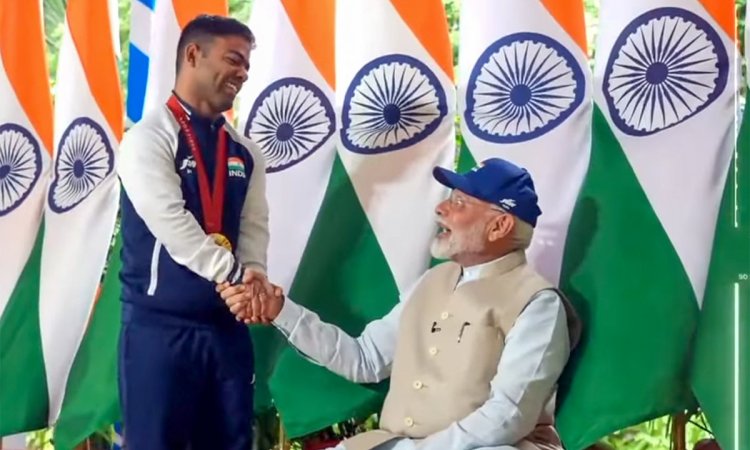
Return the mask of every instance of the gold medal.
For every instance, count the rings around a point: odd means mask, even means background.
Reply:
[[[224,235],[220,233],[211,233],[209,236],[213,239],[216,244],[220,246],[225,248],[231,252],[232,251],[232,247],[231,243],[228,238]]]

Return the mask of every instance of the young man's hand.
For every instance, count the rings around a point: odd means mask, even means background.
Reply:
[[[216,286],[218,292],[236,318],[248,324],[254,324],[258,323],[269,324],[277,317],[283,306],[284,298],[283,289],[269,282],[265,275],[252,271],[246,271],[242,283],[234,285],[223,283]]]

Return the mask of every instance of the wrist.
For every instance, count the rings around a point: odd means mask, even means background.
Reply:
[[[279,307],[275,317],[274,319],[279,316],[281,312],[284,308],[286,301],[286,296],[282,294],[280,297]]]
[[[275,312],[275,314],[272,320],[273,323],[277,323],[284,322],[289,320],[289,316],[295,316],[294,308],[294,303],[290,300],[288,302],[286,296],[282,294],[279,298],[278,308]]]

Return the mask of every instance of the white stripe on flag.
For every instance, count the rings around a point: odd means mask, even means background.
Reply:
[[[407,289],[425,269],[429,261],[429,246],[436,230],[434,207],[448,194],[432,177],[433,166],[452,167],[455,148],[454,126],[455,90],[453,83],[425,49],[389,1],[381,0],[338,0],[337,4],[336,35],[337,110],[342,142],[339,152],[400,291]],[[404,92],[400,102],[422,102],[428,97],[430,106],[420,108],[412,118],[418,121],[418,131],[410,128],[411,138],[392,143],[388,139],[399,139],[378,130],[364,117],[370,113],[363,111],[348,117],[353,121],[349,127],[341,126],[347,105],[346,94],[363,96],[347,103],[353,108],[374,108],[385,115],[385,107],[380,100],[371,99],[373,103],[367,107],[354,106],[380,85],[394,90],[399,89],[389,76],[395,70],[402,70],[407,81],[414,74],[424,92]],[[423,120],[422,112],[428,110],[435,115]],[[381,139],[385,144],[373,142],[372,138]],[[445,108],[441,119],[439,113],[441,106]],[[428,124],[435,128],[431,131],[427,128]],[[435,32],[444,32],[439,27]]]
[[[605,114],[651,204],[682,262],[698,301],[702,303],[719,204],[734,143],[733,122],[737,116],[736,105],[738,66],[736,46],[700,3],[694,0],[606,0],[601,7],[601,22],[608,25],[600,29],[597,52],[595,100]],[[648,56],[661,44],[667,56],[666,63],[651,64]],[[665,78],[665,88],[649,90],[647,77]],[[662,28],[674,32],[674,40],[658,41]],[[625,80],[638,80],[641,76],[644,81],[637,85]]]
[[[4,311],[27,261],[36,239],[43,212],[50,160],[47,150],[22,108],[4,69],[2,58],[0,56],[0,96],[3,100],[0,105],[0,148],[0,158],[12,158],[17,161],[20,155],[10,154],[11,144],[25,143],[23,172],[18,173],[23,176],[25,185],[21,188],[0,182],[0,234],[3,262],[0,272],[0,318]],[[36,177],[32,185],[28,177]]]
[[[261,45],[252,53],[252,66],[248,81],[241,93],[241,131],[255,140],[265,152],[267,167],[267,199],[272,206],[269,217],[270,237],[268,256],[269,277],[289,291],[326,190],[335,154],[335,117],[333,113],[333,91],[310,59],[280,0],[256,0],[249,24]],[[279,141],[276,137],[283,123],[289,126],[301,140]],[[274,121],[269,113],[279,109],[286,111],[284,120]],[[310,127],[313,122],[320,125]],[[250,117],[250,128],[247,123]]]
[[[528,252],[530,261],[552,284],[558,282],[569,221],[588,165],[591,143],[592,93],[592,79],[584,51],[561,26],[539,0],[518,0],[502,5],[493,0],[473,0],[463,3],[461,18],[462,24],[459,98],[462,132],[466,144],[477,162],[493,157],[502,157],[528,169],[534,181],[542,212],[535,230],[533,242]],[[518,89],[530,95],[525,99],[513,96]],[[513,102],[519,102],[515,118],[510,112]],[[467,91],[473,107],[467,114]],[[494,111],[504,105],[503,114]],[[491,109],[488,104],[500,105]],[[532,127],[524,127],[531,121]]]
[[[55,113],[55,163],[47,201],[40,287],[40,327],[49,394],[49,419],[52,424],[59,415],[70,369],[83,336],[93,305],[108,251],[118,207],[119,187],[114,171],[117,148],[117,140],[93,96],[67,22],[60,51],[60,64],[57,76],[57,93]]]
[[[145,55],[149,53],[151,37],[151,25],[154,12],[147,6],[139,1],[132,1],[131,8],[131,27],[129,40],[131,44],[136,45]]]
[[[143,112],[146,113],[152,109],[166,102],[173,88],[175,77],[175,66],[177,46],[181,30],[177,20],[172,0],[157,0],[152,18],[151,37],[149,52],[149,70]]]

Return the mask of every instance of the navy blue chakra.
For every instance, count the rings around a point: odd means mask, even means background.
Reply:
[[[606,67],[603,83],[603,92],[613,123],[624,133],[636,136],[649,135],[679,124],[698,113],[714,101],[726,87],[729,67],[727,51],[718,34],[703,18],[685,9],[669,7],[654,9],[639,16],[628,25],[620,35],[614,45]]]
[[[29,131],[20,125],[10,123],[0,124],[0,217],[10,213],[23,203],[33,189],[41,174],[42,162],[41,150],[37,141]]]
[[[94,191],[106,178],[113,171],[114,159],[113,150],[101,126],[91,119],[86,117],[82,117],[73,121],[64,132],[58,146],[54,170],[54,178],[50,188],[48,201],[51,209],[59,214],[70,210],[80,203]]]
[[[585,76],[578,62],[568,49],[550,37],[536,33],[525,32],[508,35],[491,44],[478,59],[468,81],[464,119],[470,131],[481,139],[495,143],[518,143],[539,137],[553,129],[565,120],[583,101],[585,90]]]
[[[341,137],[342,141],[348,149],[355,153],[372,154],[393,151],[409,147],[421,141],[435,131],[447,113],[446,95],[436,75],[421,61],[407,55],[393,54],[377,58],[364,66],[355,76],[346,92],[343,107]]]
[[[315,84],[300,78],[283,78],[271,84],[259,94],[250,112],[245,128],[245,135],[260,146],[266,159],[267,167],[266,171],[270,173],[286,169],[302,161],[323,146],[335,130],[335,118],[333,108],[326,95]]]

